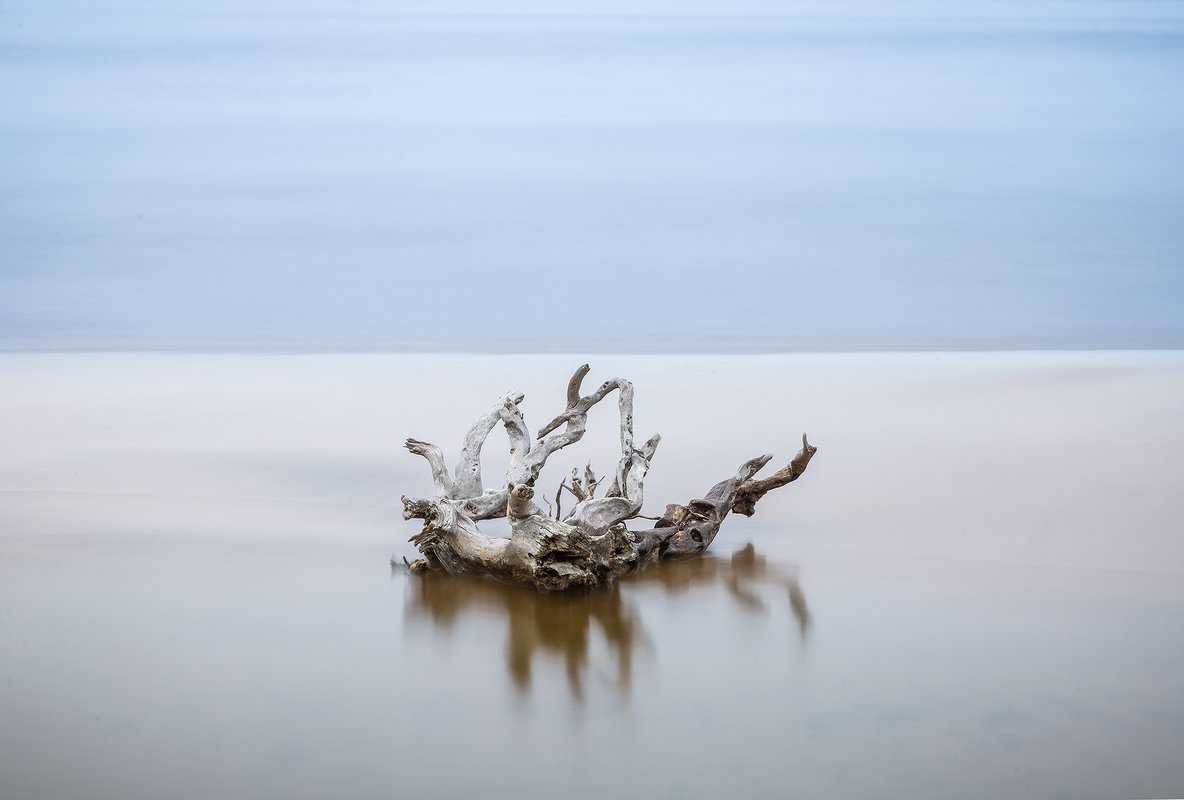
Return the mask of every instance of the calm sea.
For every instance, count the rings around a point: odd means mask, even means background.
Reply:
[[[743,461],[764,451],[788,461],[804,429],[820,449],[803,478],[763,499],[754,517],[727,520],[709,558],[657,568],[602,594],[564,599],[485,582],[411,577],[388,562],[415,555],[397,497],[431,491],[427,465],[399,447],[408,435],[436,442],[454,459],[467,425],[505,390],[523,390],[525,419],[536,428],[560,409],[573,357],[50,355],[0,356],[0,727],[0,793],[6,800],[252,797],[729,797],[1094,798],[1179,797],[1184,786],[1184,570],[1178,464],[1183,445],[1184,355],[1168,352],[591,358],[593,383],[619,373],[635,381],[638,435],[664,434],[647,486],[647,513],[699,496]],[[552,459],[540,482],[549,494],[572,466],[614,464],[616,408],[594,408],[585,441]],[[506,468],[505,441],[495,433],[485,451],[487,486]]]
[[[1184,291],[1184,3],[1167,0],[952,0],[748,2],[439,2],[7,0],[0,9],[0,349],[373,349],[549,352],[1183,347]]]

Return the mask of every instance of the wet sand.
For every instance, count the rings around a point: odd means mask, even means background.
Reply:
[[[800,796],[1177,797],[1184,784],[1184,638],[1184,547],[1177,461],[1184,442],[1184,354],[1175,351],[781,356],[489,356],[11,355],[0,357],[0,732],[4,797],[415,796],[534,796],[562,790],[570,797]],[[566,378],[583,359],[592,362],[591,381],[622,374],[637,384],[636,431],[664,435],[647,487],[647,512],[699,495],[747,458],[765,451],[788,460],[803,429],[821,449],[804,478],[762,500],[755,517],[726,522],[709,558],[663,568],[591,598],[546,598],[485,582],[416,579],[388,566],[389,556],[413,556],[397,496],[430,491],[426,466],[399,447],[408,435],[439,443],[453,457],[468,423],[506,389],[524,390],[526,420],[537,429],[561,406]],[[614,407],[592,413],[586,440],[543,473],[548,490],[574,465],[614,463]],[[507,460],[494,435],[485,474],[494,477]]]

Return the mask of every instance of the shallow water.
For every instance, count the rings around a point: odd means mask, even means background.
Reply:
[[[1184,358],[1178,353],[1037,353],[719,358],[594,357],[591,381],[619,373],[636,381],[638,433],[664,433],[647,489],[647,511],[692,498],[762,449],[788,459],[803,428],[821,449],[803,479],[763,499],[754,518],[728,520],[707,559],[661,567],[599,595],[560,599],[480,581],[413,578],[387,561],[412,554],[397,495],[429,490],[426,466],[398,447],[408,434],[440,443],[451,457],[468,423],[504,390],[523,389],[528,423],[551,419],[576,358],[552,357],[294,356],[6,356],[0,360],[0,774],[6,798],[280,796],[538,796],[651,796],[1178,797],[1184,745],[1184,559],[1174,465],[1183,440]],[[573,463],[612,464],[615,408],[594,410],[586,440],[542,476],[555,483]],[[495,437],[485,460],[489,476],[506,460]]]

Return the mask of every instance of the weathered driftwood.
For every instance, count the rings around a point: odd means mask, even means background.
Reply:
[[[507,582],[534,586],[543,591],[587,590],[608,585],[618,576],[635,572],[661,560],[688,558],[702,554],[711,544],[729,511],[751,516],[761,496],[800,477],[816,450],[803,435],[802,448],[787,466],[763,481],[753,477],[773,456],[763,455],[743,463],[735,475],[715,485],[705,496],[682,505],[670,504],[651,530],[630,531],[624,523],[641,515],[644,479],[660,439],[657,435],[635,448],[633,429],[633,384],[623,379],[608,380],[590,395],[581,395],[582,382],[590,367],[582,365],[568,383],[566,408],[532,439],[519,407],[524,395],[510,392],[475,422],[465,437],[456,471],[450,476],[440,447],[409,438],[404,447],[429,461],[436,495],[425,498],[402,497],[405,519],[423,519],[423,530],[411,539],[424,557],[410,564],[413,572],[442,572],[455,575],[490,575]],[[576,470],[561,486],[550,514],[534,503],[535,485],[549,456],[581,439],[585,433],[588,410],[616,390],[620,414],[620,458],[605,496],[595,497],[601,481],[587,468],[582,478]],[[480,463],[481,446],[500,421],[510,440],[510,461],[503,489],[483,490]],[[508,539],[486,536],[477,527],[479,521],[505,516],[509,520],[512,535]],[[565,490],[575,498],[575,505],[563,515],[560,498]]]

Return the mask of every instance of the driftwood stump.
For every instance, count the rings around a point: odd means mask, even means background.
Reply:
[[[662,560],[692,558],[707,550],[729,512],[752,516],[757,502],[769,491],[799,478],[817,449],[802,436],[802,448],[787,466],[766,479],[753,479],[773,456],[763,455],[743,463],[735,475],[714,485],[703,498],[668,506],[651,530],[629,530],[625,523],[641,515],[644,479],[660,439],[657,434],[636,448],[633,433],[633,384],[620,378],[609,380],[588,396],[581,395],[582,382],[590,367],[582,365],[568,383],[566,409],[531,438],[519,407],[524,395],[510,392],[476,421],[466,435],[454,473],[450,475],[439,446],[408,438],[404,447],[429,461],[436,495],[428,498],[402,498],[405,519],[423,519],[423,530],[410,539],[424,557],[408,565],[414,573],[439,572],[455,575],[490,575],[506,582],[533,586],[542,591],[589,590],[609,585],[618,576],[633,573]],[[621,456],[609,487],[602,497],[595,496],[602,481],[588,469],[562,483],[553,509],[544,510],[534,503],[536,483],[549,456],[581,439],[585,433],[588,410],[614,391],[618,392]],[[508,433],[511,457],[503,489],[483,490],[479,453],[487,437],[500,422]],[[512,535],[507,539],[487,536],[478,529],[477,522],[503,516],[509,519]],[[575,497],[575,505],[564,515],[560,506],[564,491]]]

